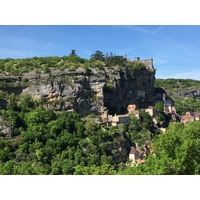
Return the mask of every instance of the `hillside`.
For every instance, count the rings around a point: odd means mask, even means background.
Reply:
[[[64,110],[69,111],[73,110],[77,112],[82,116],[90,114],[101,114],[103,107],[108,107],[110,114],[119,113],[126,113],[128,104],[137,104],[138,107],[148,107],[152,102],[152,98],[155,70],[152,68],[147,68],[144,63],[136,60],[131,62],[124,58],[117,56],[109,57],[105,59],[98,50],[89,61],[79,57],[74,53],[69,56],[61,57],[34,58],[17,60],[11,59],[0,60],[0,89],[2,94],[0,97],[0,106],[5,109],[7,102],[7,95],[13,93],[17,95],[24,93],[30,94],[34,99],[38,99],[45,108],[52,109],[58,111]]]
[[[175,79],[169,78],[171,79],[156,79],[155,83],[155,87],[161,87],[165,88],[166,91],[171,95],[175,97],[183,97],[200,98],[200,81],[191,79]]]
[[[146,112],[141,112],[141,125],[135,117],[131,119],[132,125],[122,125],[118,127],[110,126],[105,126],[102,128],[100,124],[89,121],[87,117],[98,117],[107,108],[110,114],[120,113],[119,114],[127,113],[127,108],[129,104],[137,104],[138,108],[147,107],[152,104],[152,99],[155,71],[151,60],[140,61],[138,57],[135,61],[131,61],[120,56],[112,56],[104,58],[99,51],[92,55],[90,61],[79,57],[72,51],[72,55],[61,57],[32,58],[22,59],[8,59],[0,60],[0,104],[1,108],[0,115],[0,174],[113,174],[119,169],[118,165],[127,163],[129,158],[130,148],[135,148],[135,141],[141,146],[148,144],[153,135],[158,132],[153,125],[151,117]],[[140,153],[144,153],[144,149],[141,149]]]
[[[157,79],[156,78],[154,87],[160,87],[165,89],[169,95],[173,97],[175,101],[175,104],[177,113],[181,115],[186,113],[188,111],[195,111],[200,112],[200,81],[196,80],[188,79]]]
[[[169,115],[164,113],[162,103],[155,106],[159,113],[154,117],[142,108],[152,109],[155,92],[154,87],[163,87],[171,95],[175,95],[176,83],[181,88],[191,87],[197,83],[192,80],[187,83],[175,80],[172,81],[173,90],[169,88],[169,83],[164,80],[155,80],[155,72],[152,59],[142,60],[138,58],[132,61],[121,56],[111,56],[105,57],[98,51],[92,55],[90,60],[81,58],[72,51],[71,55],[62,57],[33,58],[21,59],[8,59],[0,60],[0,166],[0,174],[38,174],[67,175],[72,174],[76,175],[87,174],[194,174],[200,174],[199,157],[199,121],[191,123],[186,126],[178,122],[168,127],[165,135],[161,133],[161,126],[167,127],[171,123],[176,122]],[[181,113],[190,108],[197,111],[199,107],[199,98],[182,98],[174,97],[177,111]],[[97,123],[97,118],[107,106],[108,114],[114,115],[113,120],[117,117],[127,118],[127,108],[129,104],[130,111],[134,108],[133,113],[129,113],[128,124],[125,120],[115,126],[107,122]],[[161,88],[160,93],[162,101],[162,94],[165,90]]]

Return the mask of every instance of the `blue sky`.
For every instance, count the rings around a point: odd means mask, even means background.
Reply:
[[[75,25],[52,25],[48,26],[42,25],[37,26],[31,25],[20,25],[16,26],[10,25],[0,25],[0,58],[24,58],[38,56],[59,56],[70,55],[71,49],[75,49],[78,56],[89,59],[91,55],[97,50],[101,50],[104,54],[112,52],[118,55],[126,56],[132,60],[136,57],[143,59],[153,58],[154,66],[157,69],[156,74],[156,78],[188,78],[200,80],[200,41],[199,37],[200,33],[200,26],[184,25],[85,25],[81,26]]]

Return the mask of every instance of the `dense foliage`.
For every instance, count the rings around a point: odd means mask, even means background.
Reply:
[[[120,173],[125,174],[145,174],[149,175],[153,174],[158,175],[194,175],[200,174],[200,121],[196,121],[190,123],[186,126],[180,123],[176,123],[175,125],[169,127],[166,133],[158,135],[152,142],[152,146],[153,154],[150,154],[144,164],[133,168],[129,167]]]
[[[141,111],[141,124],[134,115],[131,115],[131,122],[128,126],[124,125],[117,127],[112,126],[102,128],[96,123],[89,121],[82,121],[77,113],[55,112],[51,110],[45,110],[34,100],[28,95],[23,94],[18,97],[12,95],[12,101],[8,104],[7,109],[1,111],[3,116],[8,123],[12,126],[13,134],[5,138],[1,133],[0,146],[0,174],[199,174],[200,172],[200,134],[200,121],[191,122],[186,127],[180,123],[170,126],[165,134],[160,134],[155,128],[153,124],[152,119],[146,112]],[[119,144],[123,144],[125,141],[131,145],[135,142],[141,147],[145,145],[149,145],[152,153],[147,156],[145,163],[134,167],[127,166],[129,151],[122,162],[116,161],[120,156]]]
[[[56,57],[58,56],[50,57],[38,57],[19,59],[14,59],[10,58],[4,59],[0,59],[0,72],[1,74],[21,76],[22,74],[27,72],[34,71],[38,74],[43,73],[50,73],[52,69],[56,69],[63,70],[67,69],[71,71],[75,70],[78,67],[82,67],[86,69],[87,70],[90,68],[97,68],[104,69],[102,68],[106,66],[109,67],[116,67],[114,66],[122,67],[126,67],[131,70],[136,69],[144,68],[143,64],[139,62],[133,62],[133,64],[128,63],[127,60],[128,61],[126,57],[117,55],[110,53],[111,54],[106,53],[106,57],[102,52],[98,50],[93,54],[92,54],[90,59],[81,58],[81,57],[77,55],[75,50],[72,50],[70,54],[68,56]]]
[[[196,112],[200,112],[200,99],[190,98],[177,98],[176,96],[175,100],[175,104],[177,113],[181,115],[186,113],[188,111]]]
[[[122,125],[118,128],[110,126],[103,129],[97,124],[93,122],[81,120],[77,113],[55,112],[51,110],[45,110],[37,101],[32,99],[30,95],[24,94],[17,96],[12,94],[9,96],[10,100],[6,109],[1,111],[1,115],[11,128],[11,135],[7,136],[1,132],[0,147],[0,174],[115,174],[119,169],[120,164],[117,160],[119,155],[119,145],[125,142],[130,145],[134,141],[142,145],[150,142],[151,136],[155,131],[153,126],[151,117],[147,113],[143,113],[142,121],[141,125],[133,116],[131,124],[127,127]],[[127,149],[127,154],[122,163],[128,162],[128,157],[129,149]]]
[[[77,113],[55,112],[51,110],[47,110],[42,107],[43,98],[39,101],[34,99],[29,95],[25,94],[16,95],[6,91],[5,86],[8,88],[10,83],[4,82],[0,84],[0,101],[6,100],[8,103],[6,109],[1,109],[0,114],[1,120],[0,125],[5,126],[10,130],[8,133],[0,132],[0,174],[72,174],[76,175],[81,174],[200,174],[200,127],[200,121],[192,122],[185,126],[180,123],[176,123],[168,128],[165,134],[161,133],[150,115],[140,109],[141,119],[140,123],[134,115],[131,115],[131,120],[130,124],[118,126],[106,126],[102,127],[98,124],[91,121],[83,121]],[[91,67],[103,69],[104,66],[111,67],[115,66],[126,67],[132,74],[139,69],[145,69],[144,65],[136,61],[130,63],[122,56],[110,55],[97,51],[92,55],[90,60],[80,58],[73,49],[69,56],[19,59],[13,59],[9,58],[0,60],[0,73],[6,76],[13,75],[19,75],[33,70],[37,73],[51,73],[51,69],[56,69],[63,70],[67,69],[72,71],[79,67],[84,67],[88,72]],[[194,80],[170,79],[166,80],[156,79],[155,87],[163,87],[173,93],[178,91],[179,89],[199,87],[199,82]],[[138,166],[130,167],[128,158],[130,146],[135,145],[137,143],[142,153],[145,146],[150,146],[151,153],[145,159],[145,164],[139,164]],[[200,111],[200,103],[199,99],[189,98],[180,98],[174,97],[177,113],[182,114],[189,110],[192,111]],[[159,103],[155,106],[160,112],[156,119],[161,122],[166,123],[170,120],[163,112],[163,104]],[[109,83],[104,86],[104,92],[112,93],[115,86]],[[26,84],[26,79],[22,81]]]
[[[168,79],[156,79],[155,82],[155,87],[162,87],[169,91],[174,92],[181,91],[181,89],[187,89],[192,88],[192,89],[196,88],[200,88],[200,81],[191,79],[176,79],[170,78]]]

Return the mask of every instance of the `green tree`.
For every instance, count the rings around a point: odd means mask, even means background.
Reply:
[[[105,61],[105,57],[103,53],[101,51],[97,50],[94,54],[91,55],[91,59],[89,60],[93,61],[100,60],[101,61]]]
[[[68,56],[77,56],[76,52],[77,51],[72,49],[70,55]]]
[[[93,122],[87,121],[84,126],[85,130],[84,132],[85,136],[90,136],[94,134],[95,134],[95,133],[98,129],[99,128],[97,124]]]
[[[150,155],[145,164],[142,170],[147,174],[163,174],[192,175],[200,173],[200,133],[200,121],[190,122],[185,128],[181,123],[176,123],[175,125],[171,126],[167,129],[166,134],[160,134],[153,142],[153,147],[154,155]]]
[[[153,107],[156,109],[160,112],[162,113],[164,110],[164,106],[162,102],[157,102],[159,103],[155,103],[157,104]]]
[[[146,129],[152,132],[156,131],[155,130],[154,124],[152,120],[152,117],[148,114],[150,113],[145,112],[142,110],[140,111],[141,117],[141,126]]]

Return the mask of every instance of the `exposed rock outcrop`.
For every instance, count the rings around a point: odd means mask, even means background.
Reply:
[[[173,94],[176,96],[184,98],[187,97],[192,98],[196,98],[200,99],[200,90],[194,89],[192,90],[183,90],[179,92]]]
[[[12,127],[8,122],[4,121],[3,117],[0,113],[0,138],[10,138],[11,136],[12,131]]]
[[[7,83],[12,80],[13,86],[4,86],[4,90],[18,94],[22,93],[29,93],[35,98],[40,99],[45,107],[56,110],[73,110],[78,112],[82,116],[92,113],[101,115],[103,107],[107,107],[111,114],[114,113],[122,113],[127,112],[127,106],[130,104],[137,104],[138,108],[143,107],[147,107],[152,104],[152,100],[155,70],[146,69],[138,69],[132,72],[124,68],[117,67],[113,68],[108,68],[104,67],[103,69],[92,68],[87,70],[84,68],[80,67],[73,71],[66,70],[62,71],[57,70],[53,70],[49,73],[36,74],[35,72],[24,73],[22,77],[16,77],[6,78]],[[3,76],[0,81],[3,81]]]

